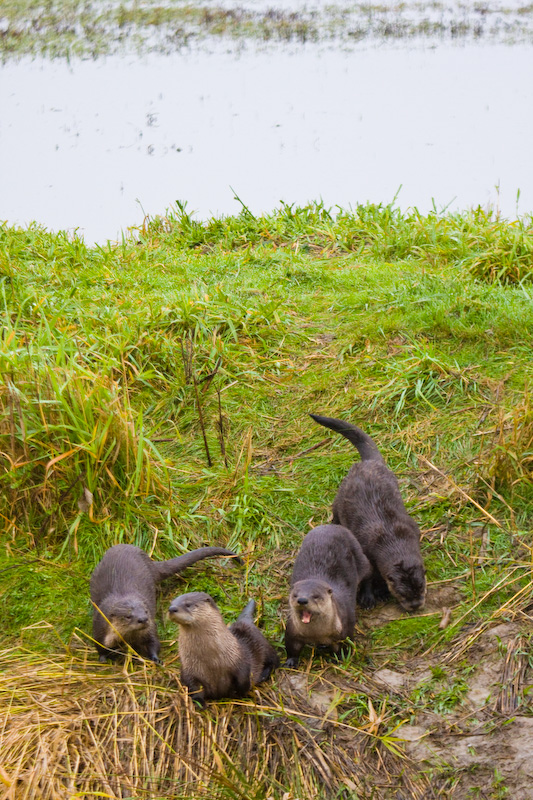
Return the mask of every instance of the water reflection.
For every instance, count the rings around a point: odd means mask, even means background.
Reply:
[[[300,204],[321,197],[327,205],[347,206],[366,201],[389,202],[402,185],[397,204],[427,210],[433,204],[459,209],[478,204],[494,204],[510,217],[517,212],[516,192],[520,188],[519,212],[533,211],[531,127],[532,119],[531,45],[487,45],[429,47],[380,47],[355,49],[348,53],[306,47],[293,54],[287,52],[197,53],[79,62],[72,66],[53,62],[22,62],[3,66],[0,87],[0,219],[23,224],[33,219],[53,229],[80,229],[88,242],[116,238],[121,228],[141,223],[144,213],[159,214],[180,198],[201,217],[239,212],[231,186],[254,212],[269,211],[283,200]]]

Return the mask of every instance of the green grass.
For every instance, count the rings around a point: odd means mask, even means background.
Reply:
[[[458,497],[421,496],[415,484],[420,455],[433,460],[478,502],[489,496],[502,525],[527,529],[527,504],[531,491],[532,427],[528,386],[532,370],[526,343],[533,329],[530,272],[515,286],[510,275],[488,273],[481,284],[475,258],[464,253],[497,224],[502,231],[507,223],[479,213],[439,217],[372,206],[335,214],[319,205],[298,209],[285,206],[271,216],[257,219],[245,211],[238,217],[196,223],[183,210],[152,222],[129,242],[90,249],[63,234],[52,235],[35,226],[25,231],[3,226],[0,239],[1,291],[4,325],[1,351],[4,488],[0,507],[14,546],[54,547],[62,554],[95,556],[119,536],[149,547],[153,538],[161,552],[220,537],[235,545],[289,547],[310,518],[324,520],[339,482],[355,455],[345,443],[332,437],[326,449],[298,456],[324,436],[306,415],[311,410],[339,414],[360,423],[378,440],[392,468],[408,482],[404,494],[427,526],[458,512],[453,526],[474,524],[479,511]],[[459,536],[452,549],[464,560],[470,544]],[[441,555],[434,555],[436,578],[445,575],[453,556],[438,567]],[[400,260],[378,261],[391,251],[386,238],[395,243]],[[201,407],[211,465],[207,461],[197,402]],[[509,545],[508,536],[498,531],[500,553]],[[93,504],[83,507],[85,489]],[[358,229],[357,241],[347,234]]]
[[[421,526],[431,598],[444,581],[457,586],[451,626],[439,631],[439,605],[427,616],[402,616],[357,637],[354,657],[337,666],[317,653],[315,664],[358,680],[364,665],[397,667],[424,653],[441,654],[453,647],[464,626],[508,618],[531,601],[531,529],[533,444],[530,341],[533,334],[532,267],[513,244],[500,259],[503,243],[530,236],[531,219],[511,224],[483,212],[427,216],[374,205],[334,211],[317,204],[302,208],[287,206],[258,219],[245,210],[237,217],[195,222],[182,207],[147,223],[120,244],[88,248],[81,240],[39,228],[0,227],[0,513],[4,528],[0,558],[4,641],[21,652],[46,654],[71,644],[74,631],[90,632],[88,578],[107,546],[120,541],[136,543],[160,559],[208,543],[227,545],[247,555],[244,569],[214,561],[195,567],[163,586],[160,609],[176,594],[195,589],[211,592],[230,622],[251,595],[257,599],[264,630],[281,651],[288,581],[295,553],[308,527],[328,520],[336,488],[357,456],[345,440],[326,433],[307,416],[309,411],[344,417],[369,431],[398,477],[405,502]],[[386,737],[414,710],[435,704],[446,714],[464,697],[467,667],[463,661],[448,677],[435,673],[407,703],[388,708],[381,730]],[[358,724],[372,713],[365,698],[355,705],[343,699],[340,709],[348,724]],[[159,617],[164,659],[172,658],[175,628]],[[480,241],[486,246],[501,266],[480,270]]]
[[[361,424],[378,440],[392,468],[404,479],[406,499],[427,526],[454,514],[454,526],[475,524],[479,511],[459,497],[420,493],[416,483],[420,455],[434,461],[477,501],[491,497],[491,508],[505,526],[527,528],[532,452],[531,410],[528,387],[532,370],[526,343],[533,329],[530,272],[515,286],[510,275],[488,273],[483,284],[468,248],[497,224],[502,231],[506,223],[480,213],[426,218],[375,205],[335,214],[319,205],[298,209],[285,206],[268,217],[256,219],[244,210],[240,217],[194,222],[183,210],[152,222],[122,245],[91,248],[63,234],[52,235],[35,226],[25,231],[3,226],[0,239],[1,291],[4,324],[1,350],[4,489],[0,506],[13,546],[53,547],[62,555],[95,557],[118,536],[150,547],[153,538],[161,552],[220,537],[235,545],[289,547],[310,518],[324,520],[339,482],[355,455],[345,443],[332,437],[326,448],[299,456],[324,436],[306,415],[311,410],[343,415]],[[452,552],[466,559],[470,543],[459,535]],[[433,556],[438,579],[445,575],[453,556],[439,567],[441,554]],[[380,263],[378,253],[391,255],[387,237],[402,259]],[[197,402],[201,407],[211,465],[207,461]],[[500,553],[509,545],[508,535],[497,531]],[[422,242],[433,252],[431,266]],[[83,506],[85,489],[93,504]],[[357,242],[347,234],[358,229]]]

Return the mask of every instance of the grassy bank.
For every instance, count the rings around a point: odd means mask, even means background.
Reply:
[[[433,763],[430,774],[406,758],[395,731],[428,712],[493,724],[493,718],[469,717],[464,706],[470,678],[479,668],[478,638],[493,625],[512,622],[527,654],[530,633],[533,412],[529,391],[533,329],[533,227],[529,218],[510,224],[482,211],[451,215],[403,213],[389,206],[362,206],[349,213],[313,205],[255,218],[244,208],[238,217],[197,222],[182,208],[148,222],[121,244],[88,249],[81,240],[39,229],[0,228],[2,326],[0,404],[3,633],[1,704],[8,718],[2,756],[7,798],[32,788],[44,797],[97,796],[122,797],[198,795],[233,797],[395,797],[400,786],[414,797],[457,797],[457,774]],[[399,478],[404,499],[421,527],[429,583],[428,608],[408,617],[391,603],[361,615],[354,654],[337,665],[322,655],[304,658],[305,693],[282,672],[249,703],[215,705],[204,715],[188,710],[178,688],[173,626],[160,617],[165,667],[99,668],[89,642],[88,578],[105,549],[117,541],[134,542],[160,559],[207,543],[226,545],[245,554],[246,568],[209,561],[166,584],[160,606],[182,591],[201,589],[212,593],[229,622],[252,595],[258,600],[265,632],[281,651],[288,578],[295,552],[308,527],[326,521],[337,486],[356,456],[347,442],[316,428],[308,411],[343,417],[370,432]],[[384,668],[417,676],[416,686],[390,693],[373,676]],[[519,684],[516,707],[528,716],[532,709],[523,685]],[[35,721],[36,685],[46,698],[46,714]],[[45,754],[57,767],[26,774]],[[53,758],[57,729],[68,744]],[[312,754],[305,767],[294,755],[303,747]],[[321,711],[316,710],[317,684],[327,699]],[[451,624],[438,627],[446,608],[451,609]],[[88,763],[88,752],[96,747],[100,761]],[[73,708],[61,707],[65,695],[75,699]],[[213,766],[210,741],[218,754]]]
[[[349,47],[363,40],[376,41],[419,40],[531,42],[532,38],[531,7],[526,5],[520,8],[506,7],[505,3],[485,3],[471,8],[465,4],[445,4],[436,2],[404,3],[333,3],[316,8],[312,3],[291,8],[277,8],[275,3],[265,3],[263,8],[235,2],[234,7],[201,1],[196,3],[170,0],[162,4],[157,0],[137,0],[133,3],[87,2],[83,0],[5,0],[0,10],[0,56],[3,61],[25,55],[68,58],[93,58],[113,53],[136,52],[171,52],[203,43],[221,41],[227,46],[245,46],[247,42],[305,44],[309,42],[332,42],[337,46]]]

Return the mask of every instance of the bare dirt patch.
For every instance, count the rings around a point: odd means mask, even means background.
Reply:
[[[431,713],[429,700],[424,710],[416,715],[412,723],[403,725],[397,733],[404,742],[407,755],[424,769],[436,769],[442,774],[450,773],[452,785],[445,796],[460,800],[471,798],[511,798],[515,800],[531,800],[533,793],[533,708],[529,694],[532,678],[530,663],[532,653],[528,635],[531,631],[531,622],[525,625],[515,622],[498,625],[480,633],[460,663],[454,663],[453,647],[443,659],[442,667],[449,676],[472,669],[466,677],[467,689],[459,706],[446,713]],[[384,670],[375,673],[373,677],[390,686],[404,689],[421,677],[427,681],[428,673],[416,660],[409,663],[409,673],[405,675]]]

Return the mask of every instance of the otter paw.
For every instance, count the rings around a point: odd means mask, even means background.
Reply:
[[[364,610],[368,610],[374,608],[376,604],[376,599],[371,589],[361,593],[358,598],[358,606]]]
[[[298,665],[298,657],[292,657],[287,659],[283,665],[284,668],[296,668]]]
[[[374,594],[374,599],[375,603],[384,601],[389,600],[391,596],[390,592],[386,586],[378,589],[374,589],[373,596]]]

